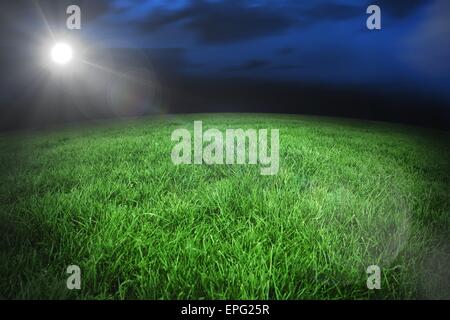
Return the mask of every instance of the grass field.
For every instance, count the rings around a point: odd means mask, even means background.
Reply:
[[[0,138],[0,298],[119,299],[352,299],[450,298],[450,174],[450,141],[448,133],[388,124],[337,119],[291,116],[229,114],[176,116],[123,122],[106,122],[88,126],[75,126],[37,132],[3,134]],[[170,132],[179,127],[193,128],[193,120],[202,120],[205,128],[257,128],[280,129],[280,170],[277,176],[260,176],[260,166],[217,166],[172,165]],[[73,264],[81,267],[83,288],[71,291],[66,288],[66,267]],[[366,268],[371,265],[380,265],[382,272],[381,290],[368,290]]]

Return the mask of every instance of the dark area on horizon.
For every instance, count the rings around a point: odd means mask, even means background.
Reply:
[[[42,0],[33,2],[21,1],[2,5],[1,26],[0,131],[98,119],[170,113],[229,112],[284,113],[344,117],[411,124],[448,130],[450,126],[450,97],[447,89],[450,84],[449,41],[447,37],[450,11],[447,1],[378,1],[383,13],[383,30],[371,32],[365,28],[367,2],[329,0],[313,3],[306,1],[287,1],[278,4],[268,1],[210,1],[204,0],[182,1],[67,1],[55,2]],[[48,27],[61,38],[75,39],[82,44],[84,57],[90,64],[77,66],[77,73],[59,74],[42,66],[42,48],[50,39]],[[65,31],[65,7],[73,3],[80,4],[83,14],[83,29],[79,31]]]
[[[160,100],[165,101],[166,112],[170,114],[187,113],[232,112],[281,113],[305,115],[332,116],[379,121],[393,122],[416,125],[438,129],[450,130],[450,110],[445,103],[421,96],[414,96],[414,93],[404,92],[403,96],[373,92],[370,88],[358,88],[317,86],[298,83],[283,83],[258,80],[233,79],[179,78],[166,87]],[[29,128],[40,128],[50,125],[115,118],[119,116],[108,110],[106,102],[102,101],[105,105],[84,100],[73,102],[70,95],[58,94],[53,97],[56,102],[43,107],[44,113],[39,115],[35,112],[36,100],[26,97],[19,97],[17,101],[1,111],[1,130],[5,131]],[[89,117],[78,107],[82,103],[84,109],[92,108]],[[156,113],[148,112],[139,115],[150,116]],[[23,116],[30,114],[35,117]]]

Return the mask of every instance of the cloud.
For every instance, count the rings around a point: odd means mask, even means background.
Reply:
[[[276,7],[272,8],[264,5],[256,6],[251,6],[243,1],[235,0],[220,2],[210,2],[202,0],[196,0],[191,2],[188,6],[179,10],[164,10],[166,9],[153,10],[144,22],[139,23],[140,29],[150,31],[159,29],[170,24],[178,23],[182,23],[182,27],[186,30],[194,32],[199,38],[201,42],[209,44],[219,44],[247,40],[264,36],[278,34],[289,28],[295,21],[283,10]]]
[[[279,3],[267,1],[249,1],[239,0],[217,1],[194,0],[176,9],[169,9],[165,7],[152,8],[146,18],[136,23],[143,32],[154,32],[170,25],[178,24],[180,29],[193,32],[203,44],[225,44],[282,34],[291,28],[306,27],[310,25],[330,20],[345,20],[360,15],[365,16],[365,7],[358,5],[351,5],[339,3],[332,1],[312,4],[295,1],[286,1]]]
[[[364,14],[365,12],[364,8],[358,6],[348,5],[332,2],[330,3],[321,3],[309,8],[301,10],[301,14],[307,18],[309,23],[311,23],[328,20],[342,20],[352,18],[356,16]]]
[[[259,69],[269,66],[271,63],[270,61],[259,59],[252,59],[245,62],[238,66],[234,66],[225,68],[226,71],[243,71]]]
[[[278,49],[276,52],[277,55],[284,56],[293,54],[295,52],[295,48],[291,47],[285,47]]]
[[[432,2],[433,1],[427,0],[379,0],[377,1],[372,1],[367,4],[375,4],[381,7],[381,11],[386,10],[388,14],[398,18],[403,18],[415,12],[421,7]]]

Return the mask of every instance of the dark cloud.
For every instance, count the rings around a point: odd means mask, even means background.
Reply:
[[[383,12],[384,9],[391,15],[398,18],[402,18],[407,16],[413,13],[421,7],[432,2],[431,0],[377,0],[379,1],[374,1],[367,4],[375,4],[379,6]]]
[[[237,1],[231,1],[213,5],[210,3],[203,2],[198,9],[202,14],[196,18],[187,23],[187,28],[196,32],[205,43],[215,43],[230,42],[248,39],[275,34],[285,30],[292,25],[293,21],[282,12],[272,11],[262,7],[248,7]]]
[[[333,3],[322,3],[301,11],[301,14],[307,18],[310,23],[327,20],[340,20],[352,18],[359,15],[364,14],[365,11],[363,7],[340,4],[332,2]]]
[[[294,1],[289,1],[275,6],[269,2],[261,2],[257,5],[241,0],[218,1],[214,2],[203,0],[194,0],[185,7],[177,10],[172,10],[160,8],[152,10],[151,14],[143,21],[138,23],[141,30],[149,32],[158,30],[169,25],[178,24],[184,29],[195,33],[204,44],[223,44],[279,34],[292,27],[304,27],[327,20],[339,20],[348,19],[365,13],[365,7],[341,4],[335,2],[315,4],[309,7]]]
[[[226,71],[238,71],[253,70],[263,68],[268,66],[271,65],[271,62],[266,60],[256,59],[251,59],[238,66],[234,66],[225,68]]]
[[[295,48],[291,47],[286,47],[278,49],[276,53],[279,55],[284,56],[289,55],[295,52]]]
[[[246,40],[279,33],[284,31],[292,25],[295,21],[283,10],[261,6],[251,6],[242,1],[234,0],[219,2],[209,2],[201,0],[197,0],[192,2],[187,7],[176,11],[162,10],[156,10],[139,26],[144,30],[152,31],[174,23],[182,23],[184,28],[197,34],[202,42],[210,44],[216,44],[233,42]]]

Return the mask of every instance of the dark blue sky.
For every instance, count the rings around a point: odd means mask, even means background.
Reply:
[[[179,72],[220,77],[249,77],[337,84],[375,85],[387,90],[398,88],[413,89],[449,98],[450,72],[450,2],[446,0],[318,0],[311,1],[293,0],[100,0],[57,1],[47,0],[25,1],[19,0],[2,5],[1,19],[3,44],[22,41],[15,35],[26,33],[50,38],[43,17],[47,19],[52,30],[65,30],[65,10],[68,4],[77,3],[82,8],[83,30],[72,34],[85,40],[84,46],[100,46],[109,48],[178,49],[178,61],[166,61],[177,66]],[[378,4],[382,11],[382,31],[370,31],[366,29],[366,9],[369,4]]]
[[[345,84],[375,84],[387,89],[404,88],[431,92],[449,97],[450,73],[450,1],[401,0],[368,2],[355,0],[280,1],[260,0],[248,1],[192,0],[158,1],[116,0],[109,3],[96,17],[85,25],[84,33],[93,41],[100,41],[103,46],[149,48],[181,48],[184,62],[183,71],[220,77],[235,76]],[[370,31],[366,29],[366,7],[372,3],[378,4],[382,11],[382,31]]]

